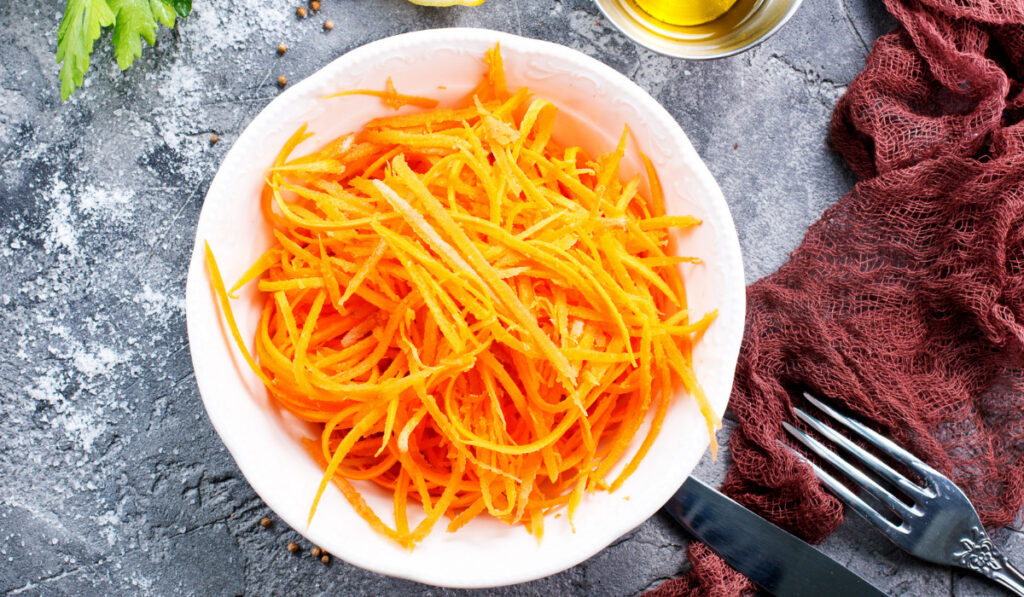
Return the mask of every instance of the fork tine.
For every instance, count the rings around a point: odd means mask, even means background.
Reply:
[[[931,476],[943,476],[939,472],[891,440],[873,430],[856,420],[841,414],[809,393],[804,392],[804,397],[812,404],[825,414],[854,432],[886,454],[918,473],[927,479]],[[920,494],[927,495],[926,488],[912,482],[872,456],[873,462],[869,464],[879,463],[888,470],[877,470],[877,472],[907,491],[916,491]],[[833,433],[843,440],[836,440],[845,447],[857,445],[830,429]],[[906,481],[907,487],[901,481]]]
[[[816,439],[786,422],[783,423],[784,428],[797,440],[813,452],[831,464],[904,519],[916,516],[918,512],[913,510],[874,480],[859,469],[848,462]],[[798,415],[805,414],[795,408]]]
[[[822,435],[843,448],[847,452],[858,459],[870,470],[898,487],[911,498],[922,498],[927,496],[925,490],[881,460],[832,428],[798,408],[793,408],[795,415],[806,424]]]
[[[900,537],[906,534],[907,528],[905,524],[897,526],[877,511],[843,484],[791,446],[781,442],[784,447],[791,451],[812,468],[819,480],[825,485],[846,504],[881,532],[892,538]],[[787,423],[783,423],[787,431],[801,433],[801,432]]]

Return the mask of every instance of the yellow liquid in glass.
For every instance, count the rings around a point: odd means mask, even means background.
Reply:
[[[636,4],[644,11],[652,17],[665,23],[681,26],[693,26],[710,22],[725,14],[738,0],[635,0]]]

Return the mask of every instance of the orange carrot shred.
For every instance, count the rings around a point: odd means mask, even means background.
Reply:
[[[367,95],[381,98],[385,104],[395,110],[407,105],[411,105],[423,108],[435,108],[440,103],[436,99],[398,93],[395,87],[391,77],[388,77],[386,85],[386,91],[364,89],[344,91],[324,97],[323,99],[328,99],[352,95]]]

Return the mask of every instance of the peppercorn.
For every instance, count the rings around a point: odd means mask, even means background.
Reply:
[[[299,18],[303,18],[306,16],[307,12],[305,8],[301,6],[300,6],[296,8],[296,13]]]
[[[333,27],[334,26],[333,21],[329,20],[328,20],[324,22],[323,27],[324,30],[330,31]]]
[[[293,553],[297,551],[299,547],[297,543],[293,541],[288,543],[287,548],[288,551]]]
[[[211,145],[216,144],[219,140],[219,139],[218,135],[214,134],[212,134],[209,139],[209,141]]]
[[[286,45],[282,43],[277,48],[277,52],[279,55],[283,55],[287,51],[287,47]]]
[[[267,517],[263,517],[259,522],[260,526],[266,528],[270,526],[271,524],[271,520]],[[212,140],[217,136],[213,136],[215,137],[210,139]]]
[[[277,82],[278,86],[282,88],[286,86],[288,83],[287,77],[283,75],[282,75],[278,77]]]
[[[320,547],[318,547],[314,546],[311,551],[313,557],[322,557],[320,556],[324,553],[323,552]]]
[[[321,558],[321,562],[324,564],[328,564],[330,560],[329,556],[325,554]]]
[[[311,0],[310,4],[310,8],[315,12],[320,10],[320,2],[317,0]]]

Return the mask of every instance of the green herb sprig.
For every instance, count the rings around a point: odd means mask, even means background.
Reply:
[[[56,60],[61,64],[60,75],[62,100],[66,101],[83,82],[84,75],[89,66],[89,58],[96,40],[104,28],[113,26],[112,40],[115,57],[120,68],[125,71],[142,52],[142,38],[152,46],[155,42],[156,31],[159,23],[169,27],[174,27],[176,16],[187,17],[191,10],[192,0],[67,0],[66,8],[57,32],[58,40]]]

